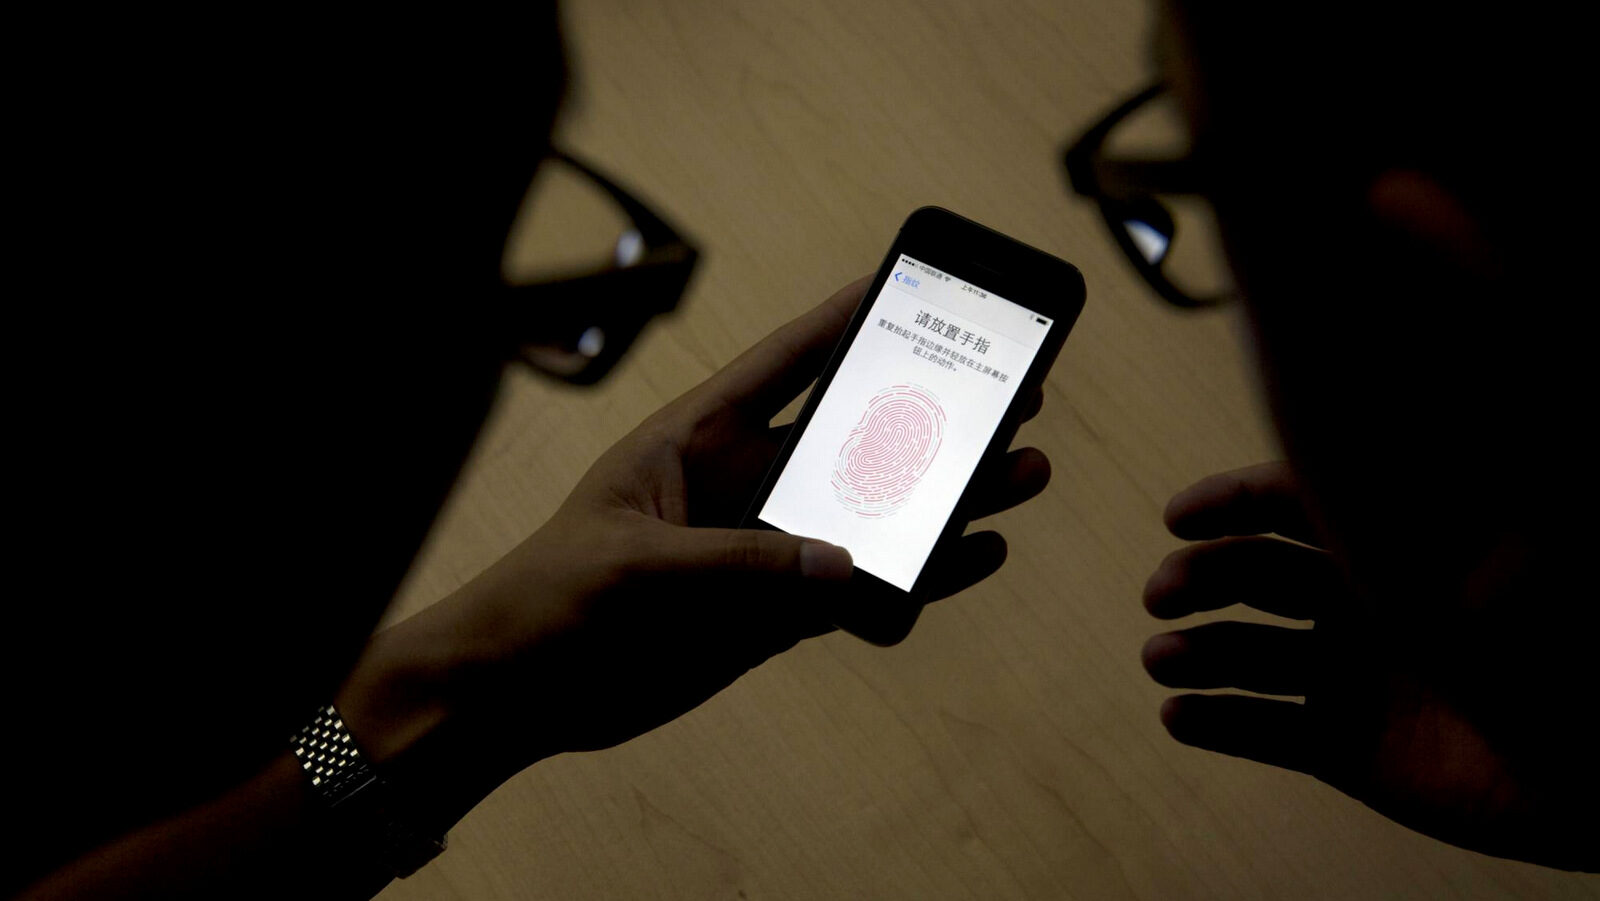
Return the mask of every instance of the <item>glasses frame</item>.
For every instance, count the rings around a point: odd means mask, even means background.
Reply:
[[[509,285],[504,289],[513,333],[521,337],[513,356],[541,374],[576,385],[592,385],[608,374],[653,317],[675,310],[686,289],[701,254],[681,233],[641,200],[589,164],[560,149],[552,148],[543,161],[566,165],[606,194],[626,215],[643,248],[637,259],[626,264],[616,261],[525,285]],[[540,345],[578,346],[578,338],[597,326],[604,338],[600,350],[575,370],[556,369],[539,360],[534,351]]]
[[[1188,309],[1212,307],[1233,299],[1231,294],[1196,298],[1175,284],[1162,272],[1163,259],[1152,263],[1137,246],[1123,223],[1131,219],[1153,223],[1171,239],[1175,238],[1175,223],[1167,209],[1156,199],[1157,195],[1201,195],[1200,165],[1191,157],[1176,159],[1115,159],[1104,156],[1104,144],[1111,131],[1136,110],[1167,92],[1167,85],[1158,82],[1141,90],[1108,113],[1063,149],[1062,160],[1072,191],[1096,201],[1104,223],[1129,261],[1157,294],[1172,305]]]

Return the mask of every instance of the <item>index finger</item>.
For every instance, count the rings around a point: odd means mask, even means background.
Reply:
[[[1321,547],[1323,543],[1304,505],[1295,477],[1286,462],[1278,461],[1243,468],[1206,477],[1171,498],[1163,518],[1170,531],[1178,537],[1190,540],[1261,534],[1273,532],[1296,541]]]
[[[776,330],[709,378],[699,389],[715,402],[767,418],[773,416],[797,396],[819,373],[873,279],[870,275],[850,283],[820,305]]]

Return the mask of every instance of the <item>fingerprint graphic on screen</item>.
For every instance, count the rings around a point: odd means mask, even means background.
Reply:
[[[837,501],[862,517],[883,517],[894,513],[903,506],[939,451],[946,420],[945,414],[935,395],[920,386],[904,384],[884,389],[871,398],[859,423],[850,431],[838,455],[830,483]]]

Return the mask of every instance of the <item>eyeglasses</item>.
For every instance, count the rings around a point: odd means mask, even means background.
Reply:
[[[612,259],[568,268],[567,272],[532,284],[509,286],[511,326],[521,338],[515,352],[520,359],[543,374],[574,384],[593,384],[609,372],[652,318],[675,309],[689,282],[699,254],[677,230],[622,187],[587,164],[560,150],[551,150],[539,177],[546,177],[551,162],[564,169],[619,210],[627,222],[611,251]]]
[[[1148,157],[1110,158],[1105,151],[1107,140],[1115,129],[1126,128],[1143,114],[1152,113],[1156,100],[1170,97],[1164,85],[1155,84],[1122,103],[1068,146],[1062,158],[1072,190],[1096,201],[1109,231],[1134,267],[1163,299],[1179,307],[1193,308],[1217,305],[1235,297],[1209,208],[1200,197],[1200,167],[1191,155],[1165,159]]]

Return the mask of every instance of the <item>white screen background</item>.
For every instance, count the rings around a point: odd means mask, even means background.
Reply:
[[[904,590],[910,591],[1028,369],[1049,327],[1029,310],[991,294],[985,297],[964,290],[965,283],[902,255],[895,271],[873,302],[868,315],[758,516],[762,521],[792,534],[822,539],[849,549],[856,567]],[[915,385],[936,396],[946,416],[940,448],[901,508],[878,518],[862,516],[836,499],[830,483],[838,455],[875,395],[896,385]],[[960,329],[955,339],[929,328],[935,318]],[[983,353],[975,351],[975,341],[963,344],[960,333],[969,332],[990,342]],[[941,345],[948,353],[924,345]]]

